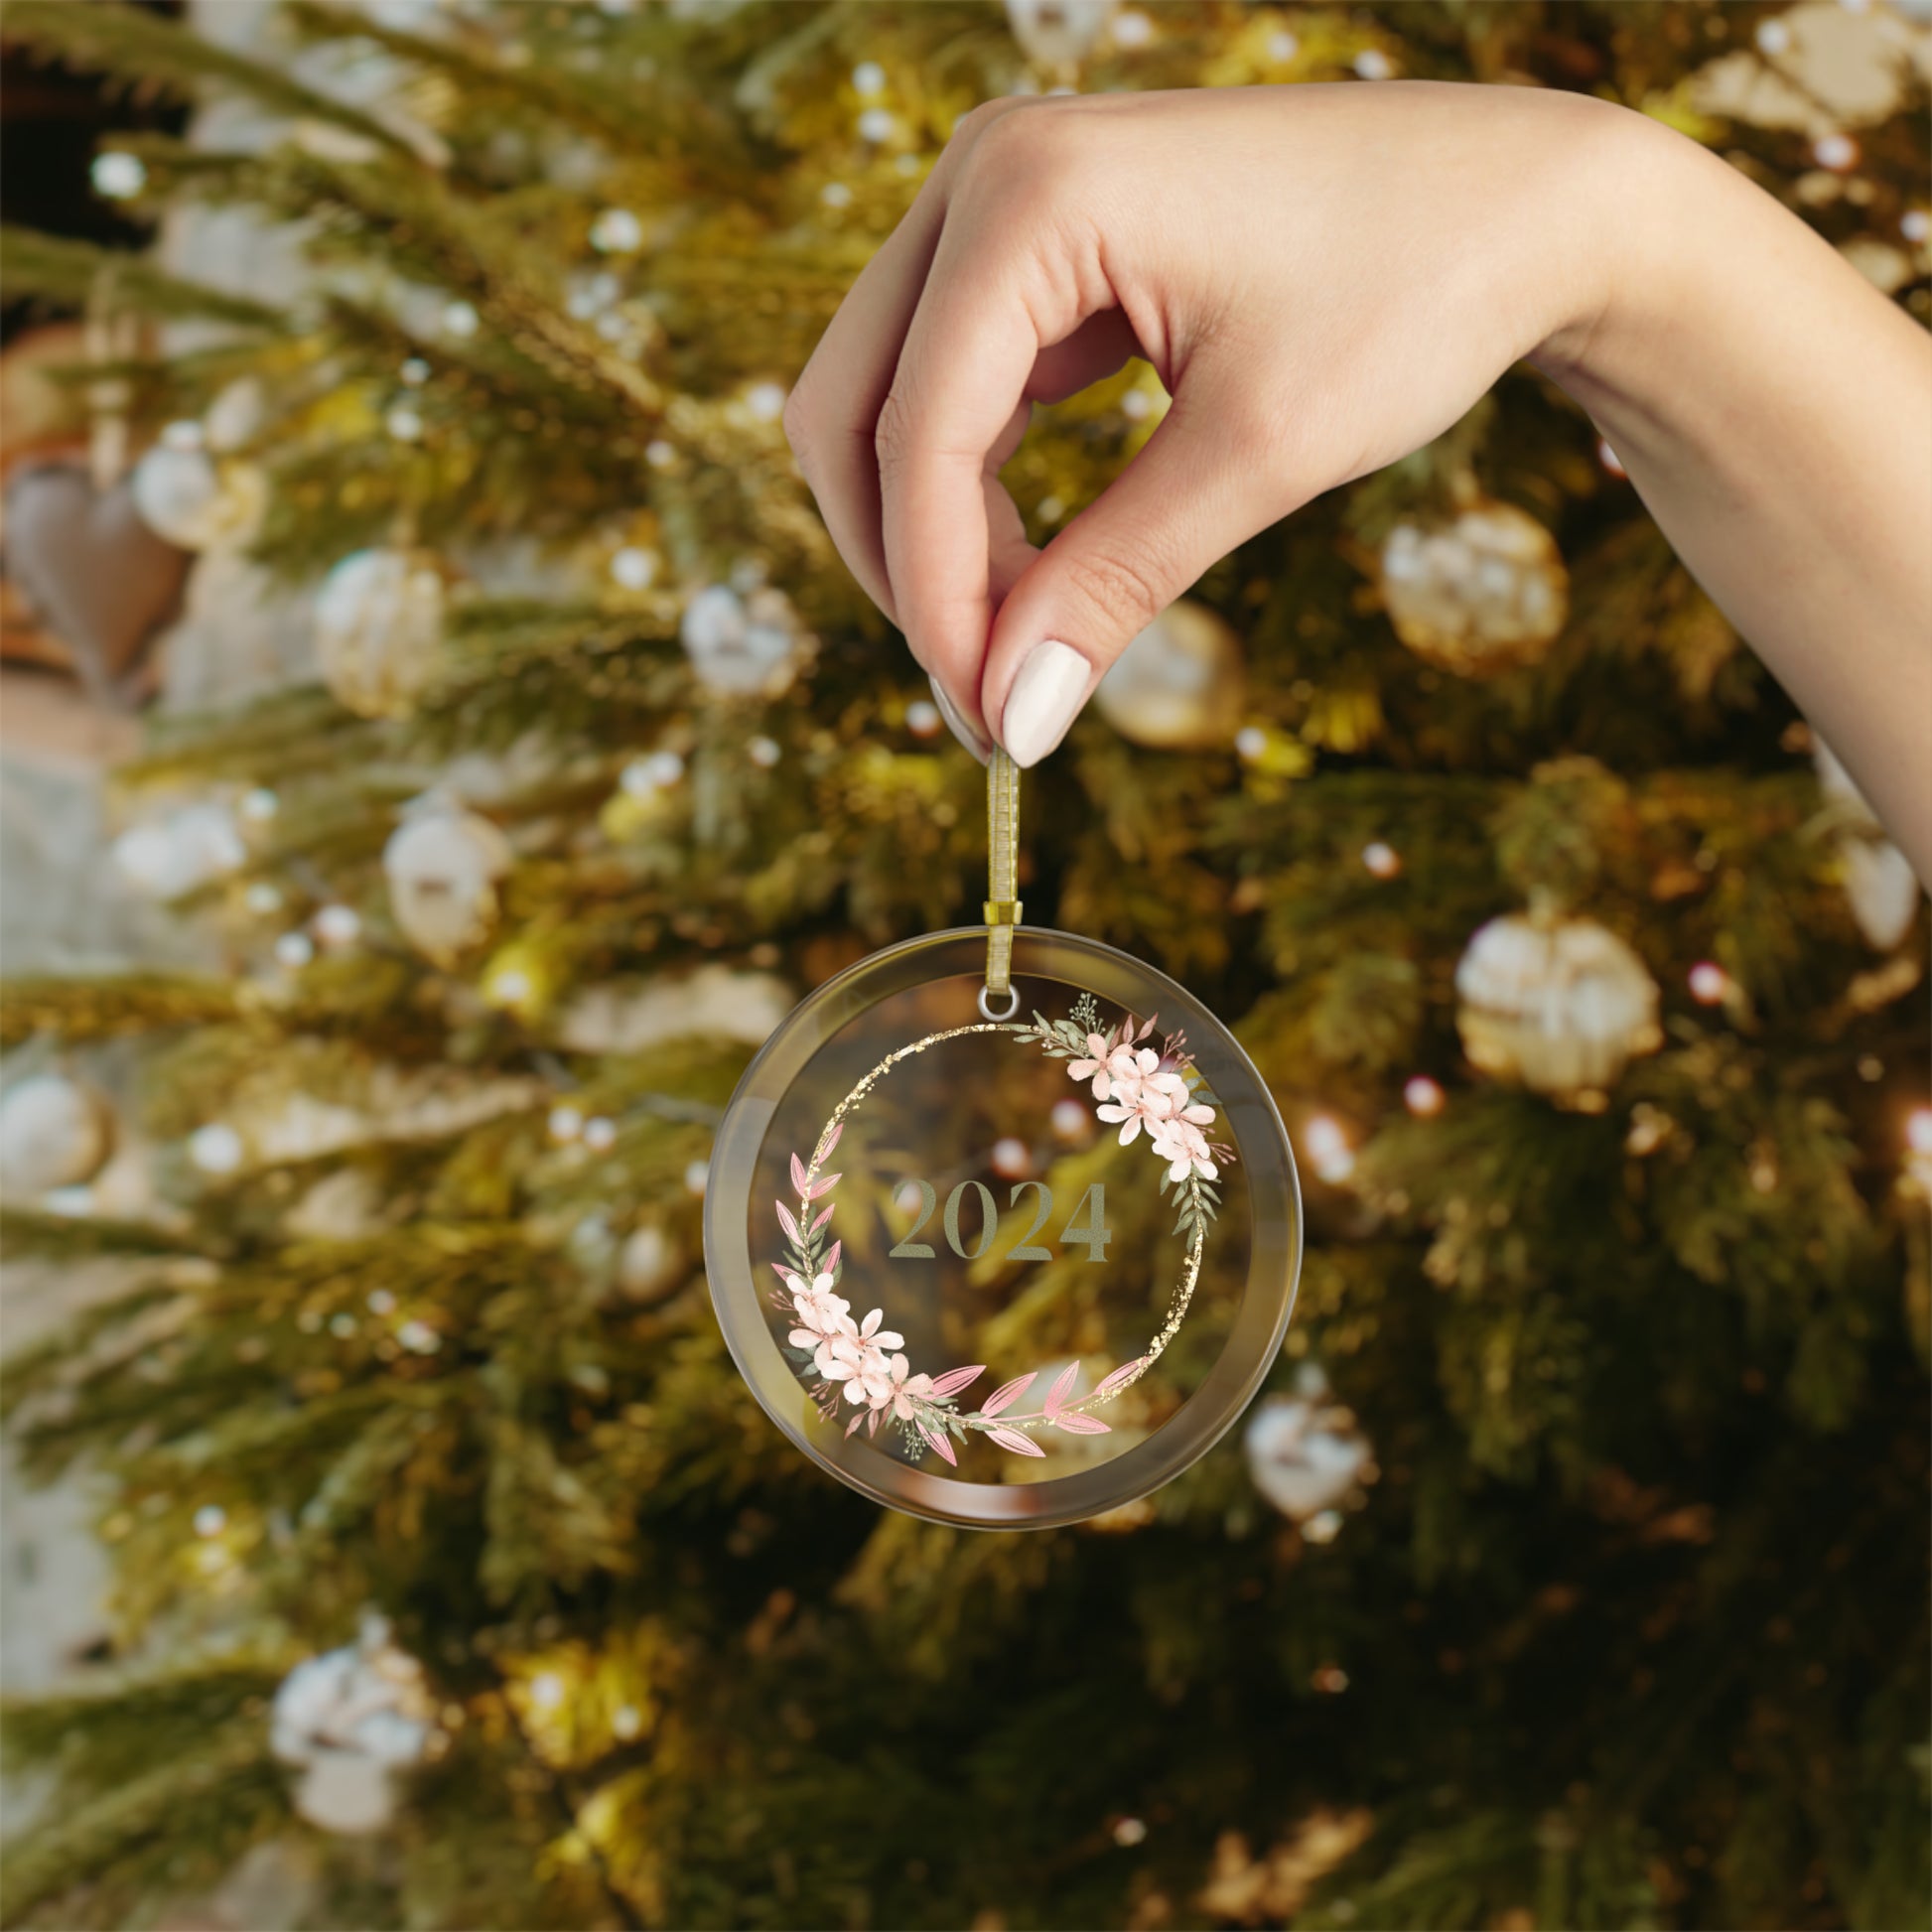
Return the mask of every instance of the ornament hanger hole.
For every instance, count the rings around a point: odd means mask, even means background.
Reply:
[[[1007,991],[1007,1004],[1003,1011],[996,1012],[990,1004],[991,987],[982,986],[978,996],[978,1008],[983,1018],[990,1022],[1002,1022],[1010,1020],[1017,1014],[1020,1002],[1020,995],[1017,987],[1009,987]]]

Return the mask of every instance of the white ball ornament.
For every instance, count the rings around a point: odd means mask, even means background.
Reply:
[[[1403,643],[1426,661],[1463,676],[1485,676],[1539,660],[1568,621],[1569,587],[1567,572],[1554,538],[1539,522],[1511,504],[1483,500],[1439,527],[1400,524],[1387,537],[1381,555],[1382,591],[1391,622]]]
[[[1117,0],[1006,0],[1007,18],[1015,39],[1031,60],[1056,70],[1075,67],[1096,50],[1117,10]]]
[[[1097,687],[1095,701],[1103,717],[1128,741],[1152,749],[1200,751],[1227,745],[1238,732],[1244,704],[1245,665],[1236,633],[1218,615],[1201,605],[1182,598],[1172,605],[1131,640]]]
[[[687,605],[680,621],[680,639],[698,677],[705,686],[718,694],[778,696],[794,676],[800,639],[798,621],[789,601],[774,588],[757,588],[744,597],[727,585],[713,585],[698,592]]]
[[[1921,889],[1908,859],[1883,835],[1877,817],[1830,747],[1814,735],[1814,760],[1822,794],[1840,809],[1844,824],[1836,845],[1843,883],[1858,926],[1868,943],[1879,951],[1891,951],[1906,937],[1916,916]]]
[[[231,1174],[239,1170],[245,1157],[245,1148],[240,1136],[234,1129],[222,1123],[212,1123],[197,1130],[188,1141],[188,1153],[192,1164],[203,1173],[217,1176]]]
[[[117,870],[128,883],[146,897],[165,902],[189,894],[239,868],[246,861],[246,849],[228,807],[213,801],[202,801],[179,808],[158,819],[131,828],[116,839],[110,851]]]
[[[104,1099],[93,1089],[61,1073],[42,1073],[17,1081],[0,1096],[0,1184],[7,1192],[27,1197],[89,1181],[105,1163],[113,1145],[113,1113]]]
[[[1373,1448],[1349,1411],[1333,1402],[1321,1371],[1311,1365],[1301,1372],[1296,1396],[1271,1398],[1256,1410],[1245,1431],[1244,1446],[1251,1477],[1260,1493],[1285,1516],[1304,1525],[1334,1510],[1376,1475]],[[1334,1529],[1324,1524],[1325,1533],[1314,1540],[1328,1541]]]
[[[323,676],[338,701],[359,716],[373,718],[403,716],[433,679],[439,665],[447,597],[446,575],[440,559],[428,551],[384,547],[354,553],[338,563],[322,584],[315,606],[316,643]]]
[[[267,481],[257,465],[233,459],[219,460],[203,447],[183,448],[163,443],[143,454],[130,479],[130,494],[143,521],[163,540],[192,551],[246,545],[258,527],[267,502]]]
[[[419,1664],[390,1641],[386,1621],[369,1616],[356,1642],[298,1664],[278,1689],[272,1709],[271,1744],[277,1758],[303,1771],[293,1799],[298,1813],[319,1827],[348,1837],[383,1830],[395,1815],[397,1773],[423,1762],[438,1739],[435,1709]]]
[[[1661,1043],[1657,985],[1636,953],[1620,938],[1592,920],[1506,914],[1478,929],[1456,967],[1457,1026],[1470,1062],[1485,1073],[1519,1082],[1534,1091],[1572,1102],[1609,1087],[1631,1057],[1655,1050]]]
[[[490,821],[453,806],[437,805],[420,811],[400,825],[384,847],[383,865],[392,914],[409,941],[435,964],[448,966],[487,937],[497,916],[497,884],[512,867],[512,853],[504,834]]]

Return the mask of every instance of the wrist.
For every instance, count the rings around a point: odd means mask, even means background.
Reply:
[[[1735,222],[1749,226],[1749,209],[1725,205],[1728,195],[1747,203],[1755,198],[1725,164],[1665,126],[1633,110],[1592,102],[1595,120],[1566,205],[1572,242],[1555,322],[1527,359],[1573,396],[1610,436],[1643,436],[1664,416],[1660,392],[1682,376],[1699,289],[1722,266],[1711,257],[1740,238]]]

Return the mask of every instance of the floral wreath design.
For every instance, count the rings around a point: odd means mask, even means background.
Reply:
[[[954,1444],[979,1434],[1011,1453],[1038,1457],[1046,1452],[1030,1432],[1055,1430],[1074,1437],[1110,1433],[1112,1426],[1090,1412],[1141,1378],[1176,1333],[1197,1283],[1206,1236],[1219,1208],[1219,1167],[1236,1159],[1232,1147],[1207,1139],[1218,1105],[1177,1031],[1150,1047],[1156,1017],[1142,1023],[1130,1012],[1103,1031],[1097,1002],[1083,993],[1067,1020],[972,1024],[938,1032],[897,1049],[866,1074],[832,1113],[807,1164],[794,1152],[788,1167],[796,1203],[775,1202],[788,1260],[771,1264],[782,1286],[770,1296],[773,1308],[793,1321],[784,1350],[828,1423],[849,1405],[848,1438],[863,1425],[874,1437],[890,1421],[915,1459],[927,1447],[957,1467]],[[1113,1370],[1087,1397],[1069,1401],[1079,1367],[1077,1358],[1060,1370],[1036,1411],[1021,1413],[1015,1407],[1044,1370],[1030,1371],[1003,1384],[971,1412],[960,1411],[959,1396],[985,1372],[985,1364],[957,1367],[936,1376],[911,1372],[900,1334],[885,1328],[883,1309],[855,1320],[839,1287],[842,1241],[828,1238],[835,1205],[828,1197],[843,1175],[823,1171],[842,1135],[846,1117],[897,1063],[943,1041],[978,1033],[1005,1033],[1065,1063],[1069,1079],[1091,1085],[1098,1119],[1119,1126],[1119,1144],[1130,1145],[1144,1132],[1165,1169],[1160,1191],[1177,1207],[1173,1233],[1188,1236],[1183,1267],[1165,1321],[1145,1353]]]

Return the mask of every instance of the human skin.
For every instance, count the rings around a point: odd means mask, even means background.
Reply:
[[[1214,561],[1315,495],[1396,461],[1449,428],[1515,361],[1529,359],[1588,411],[1679,555],[1831,744],[1923,880],[1932,876],[1932,341],[1795,217],[1714,156],[1644,116],[1581,95],[1518,87],[1390,82],[994,101],[964,118],[911,208],[854,285],[790,396],[785,428],[835,543],[862,586],[904,634],[956,733],[983,757],[993,736],[1025,766],[1050,753],[1126,642]],[[1153,364],[1173,402],[1146,449],[1042,550],[1032,546],[998,473],[1025,435],[1032,405],[1071,395],[1137,354]]]

